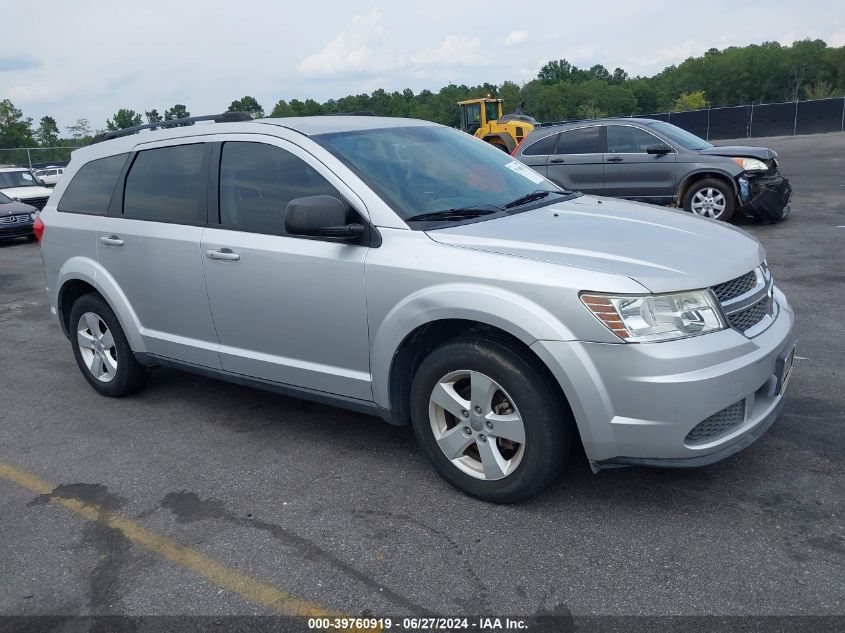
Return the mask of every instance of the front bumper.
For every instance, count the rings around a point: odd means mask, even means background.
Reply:
[[[738,179],[741,205],[741,209],[744,214],[759,221],[770,222],[783,220],[789,215],[791,208],[792,187],[787,179],[778,174],[768,176],[743,176]]]
[[[538,341],[532,347],[558,379],[569,401],[589,460],[594,469],[623,465],[643,465],[676,467],[704,465],[724,458],[751,444],[774,422],[782,405],[779,377],[785,356],[794,346],[792,334],[794,316],[782,293],[776,290],[774,297],[780,307],[776,317],[765,331],[751,339],[732,329],[681,340],[643,344]],[[724,431],[710,437],[691,439],[694,428],[734,406],[741,409],[739,420]]]
[[[33,222],[24,223],[5,225],[0,224],[0,240],[5,239],[10,239],[22,237],[28,237],[34,235],[33,228]]]

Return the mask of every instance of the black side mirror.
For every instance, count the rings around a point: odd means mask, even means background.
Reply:
[[[647,154],[654,154],[661,155],[670,153],[672,150],[671,148],[665,145],[653,145],[647,147]]]
[[[364,237],[367,231],[365,226],[354,221],[354,212],[348,204],[335,197],[326,195],[317,195],[298,198],[290,201],[286,207],[285,216],[285,229],[290,234],[322,238],[329,241],[346,242],[358,242]]]

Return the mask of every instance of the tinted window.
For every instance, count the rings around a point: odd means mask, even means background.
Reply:
[[[522,152],[525,155],[547,155],[555,153],[555,146],[559,135],[552,134],[532,144]]]
[[[653,135],[636,127],[616,125],[607,126],[607,148],[609,153],[646,153],[648,146],[665,146],[664,142]]]
[[[202,168],[205,149],[204,144],[191,144],[142,151],[137,156],[127,176],[124,200],[124,216],[131,218],[167,222],[190,223],[204,223],[206,211],[204,205],[206,181]]]
[[[266,144],[246,142],[228,142],[223,145],[219,191],[221,223],[224,227],[238,228],[249,232],[284,234],[284,215],[288,203],[295,198],[318,195],[329,195],[341,198],[339,192],[307,163],[285,150]]]
[[[485,104],[487,122],[497,121],[499,117],[498,112],[498,102],[486,102]]]
[[[600,140],[600,126],[593,126],[562,132],[559,136],[556,152],[558,154],[580,154],[601,153]]]
[[[127,153],[91,161],[82,166],[73,178],[59,201],[58,206],[58,211],[98,214],[105,214],[107,210],[119,175],[127,158]]]

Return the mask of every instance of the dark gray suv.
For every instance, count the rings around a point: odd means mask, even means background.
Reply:
[[[768,148],[735,146],[718,147],[674,125],[653,119],[620,118],[616,119],[585,120],[535,128],[513,152],[513,156],[564,188],[591,194],[624,198],[659,204],[674,204],[690,212],[715,219],[727,221],[738,211],[756,220],[774,222],[786,219],[790,210],[791,188],[788,181],[779,174],[776,152]]]

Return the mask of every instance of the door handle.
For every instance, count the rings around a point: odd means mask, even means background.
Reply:
[[[240,259],[240,255],[227,248],[222,248],[218,250],[206,250],[206,256],[212,259],[226,261],[236,261]]]
[[[108,236],[102,236],[99,238],[101,242],[107,245],[114,246],[121,246],[125,243],[119,236],[115,235]]]
[[[551,159],[550,158],[549,163],[554,164],[558,164],[565,163],[565,160],[563,159],[557,158],[555,159]]]
[[[618,163],[623,161],[623,158],[619,157],[611,157],[605,160],[608,162]]]

